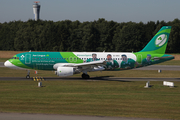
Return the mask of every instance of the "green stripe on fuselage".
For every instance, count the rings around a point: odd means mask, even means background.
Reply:
[[[60,53],[61,52],[24,52],[26,53],[21,53],[16,55],[18,58],[19,56],[19,61],[23,63],[25,65],[20,67],[26,68],[28,67],[29,68],[33,69],[46,70],[53,70],[53,65],[57,63],[68,63],[68,62],[67,58],[63,57]],[[18,64],[15,65],[18,66]],[[26,65],[27,67],[25,67]]]
[[[30,69],[48,70],[54,70],[53,67],[54,64],[59,63],[83,63],[83,60],[82,60],[76,56],[73,52],[27,52],[23,53],[20,53],[14,56],[15,57],[19,57],[19,59],[12,59],[11,62],[12,63],[18,67],[20,67]]]
[[[60,53],[64,59],[65,58],[67,59],[65,60],[69,63],[83,63],[83,60],[82,60],[78,57],[72,52],[60,52]]]

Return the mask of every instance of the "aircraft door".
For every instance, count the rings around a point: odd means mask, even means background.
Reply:
[[[25,57],[25,64],[31,64],[31,54],[26,54]]]

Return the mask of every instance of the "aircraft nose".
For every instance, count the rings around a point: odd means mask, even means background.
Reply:
[[[11,61],[10,63],[9,60],[7,60],[4,64],[4,66],[9,67],[13,66],[12,65]]]

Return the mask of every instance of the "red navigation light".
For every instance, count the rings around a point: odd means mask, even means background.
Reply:
[[[35,4],[36,2],[36,4],[41,2],[39,1],[34,1]]]

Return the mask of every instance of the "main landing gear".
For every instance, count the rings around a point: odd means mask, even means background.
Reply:
[[[27,74],[26,79],[30,79],[30,70],[28,70]]]
[[[89,79],[91,77],[87,74],[83,73],[82,76],[83,79]]]

